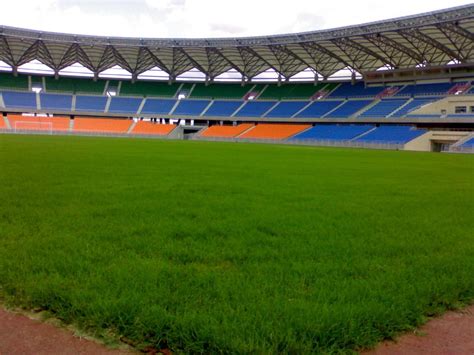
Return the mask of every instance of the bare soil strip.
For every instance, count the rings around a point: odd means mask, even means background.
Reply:
[[[379,355],[418,355],[422,354],[439,355],[455,354],[458,355],[470,355],[474,354],[474,305],[461,310],[449,312],[438,318],[433,319],[423,326],[412,333],[403,335],[395,341],[387,341],[383,342],[374,350],[366,352],[364,354]]]

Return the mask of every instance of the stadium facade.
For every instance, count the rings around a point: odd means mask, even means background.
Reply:
[[[198,139],[269,140],[283,142],[329,145],[389,147],[423,150],[472,150],[474,123],[474,5],[469,5],[429,13],[337,29],[284,35],[223,39],[158,39],[118,38],[51,33],[0,26],[0,60],[11,68],[0,75],[0,109],[4,114],[0,126],[3,132],[20,132],[41,131],[84,134],[91,133],[177,137],[192,137]],[[62,70],[79,63],[91,73],[91,78],[74,78],[62,76]],[[52,74],[22,73],[22,67],[33,61],[38,61],[50,68]],[[101,73],[117,66],[129,73],[130,79],[103,78]],[[143,80],[142,75],[155,68],[166,74],[166,81]],[[182,80],[183,74],[195,69],[202,74],[203,80]],[[223,82],[218,80],[230,72],[238,74],[239,82]],[[303,82],[292,81],[301,72],[312,73],[312,78]],[[274,72],[277,80],[257,80],[265,72]],[[348,81],[336,76],[342,69],[351,74]]]

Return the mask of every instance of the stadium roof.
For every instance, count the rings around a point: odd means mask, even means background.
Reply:
[[[420,65],[444,65],[450,62],[474,64],[474,4],[406,17],[334,29],[283,35],[216,39],[164,39],[105,37],[54,33],[0,26],[0,59],[12,67],[14,72],[22,65],[36,59],[57,72],[78,62],[96,75],[117,65],[130,72],[134,78],[150,69],[157,67],[169,74],[172,79],[194,68],[204,73],[210,80],[232,69],[238,71],[245,78],[250,79],[263,72],[272,69],[284,78],[288,78],[308,68],[324,77],[328,77],[340,70],[347,68],[354,72],[365,73],[385,66],[393,68],[413,68]]]

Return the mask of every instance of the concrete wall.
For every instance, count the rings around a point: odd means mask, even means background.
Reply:
[[[455,114],[455,106],[467,106],[467,110],[469,110],[469,106],[474,106],[474,95],[461,95],[459,96],[450,96],[438,101],[432,103],[410,113],[410,115],[423,114],[441,114],[441,110],[446,110],[447,114]]]
[[[404,150],[417,151],[432,151],[433,143],[449,143],[454,144],[460,140],[465,138],[471,134],[471,132],[463,131],[438,131],[434,130],[426,133],[405,144]]]

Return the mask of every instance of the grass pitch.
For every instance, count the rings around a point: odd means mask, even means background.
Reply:
[[[287,146],[99,138],[0,135],[0,293],[6,302],[31,308],[39,307],[54,312],[56,316],[92,331],[108,328],[140,344],[172,348],[175,352],[278,353],[342,352],[365,347],[421,323],[426,316],[474,299],[474,156],[363,150],[350,150]]]

